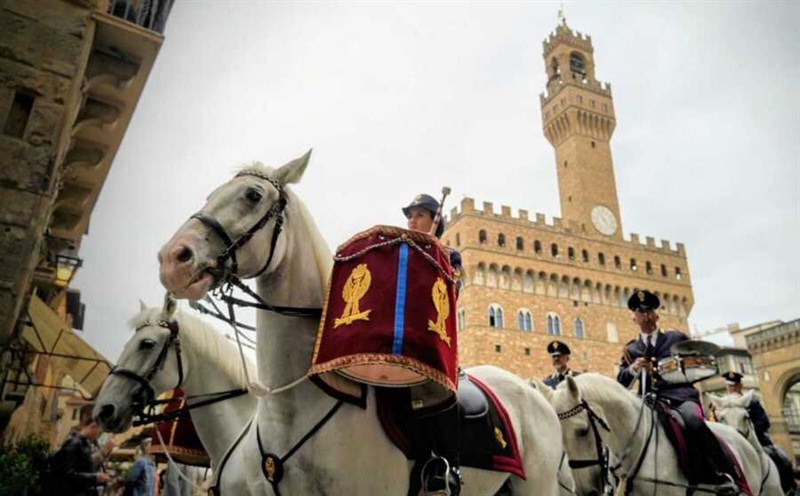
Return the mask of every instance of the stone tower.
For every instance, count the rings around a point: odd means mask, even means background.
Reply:
[[[569,29],[564,22],[543,43],[548,78],[547,93],[541,96],[544,133],[555,149],[563,218],[546,219],[544,214],[500,205],[498,213],[490,201],[478,206],[472,198],[463,198],[459,206],[451,210],[442,241],[461,252],[465,270],[458,302],[459,359],[462,366],[494,364],[524,377],[544,377],[552,371],[551,361],[545,350],[548,342],[557,338],[568,344],[572,351],[570,366],[576,370],[588,370],[614,376],[624,342],[639,335],[626,304],[630,295],[641,289],[649,289],[661,298],[660,327],[688,331],[687,319],[694,302],[685,246],[633,233],[623,234],[609,142],[615,123],[610,87],[596,81],[591,38]]]
[[[583,232],[622,240],[622,228],[609,140],[615,128],[615,118],[610,85],[598,82],[595,76],[595,64],[591,37],[573,32],[564,20],[543,43],[543,55],[548,76],[547,93],[540,95],[544,134],[555,150],[562,218],[567,221],[575,221]]]

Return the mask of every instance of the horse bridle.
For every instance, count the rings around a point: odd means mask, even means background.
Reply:
[[[571,409],[565,412],[557,413],[559,420],[565,420],[586,411],[594,439],[597,459],[569,459],[568,464],[571,469],[589,468],[598,465],[601,471],[604,493],[613,486],[609,480],[610,464],[608,448],[603,446],[602,440],[599,433],[598,425],[606,431],[611,432],[606,422],[592,410],[587,401],[584,398],[580,403]]]
[[[219,221],[210,214],[201,211],[194,214],[189,218],[199,220],[202,224],[209,228],[222,240],[226,247],[216,258],[217,265],[216,269],[206,268],[202,272],[208,272],[215,276],[215,284],[219,285],[229,281],[233,277],[238,277],[238,262],[235,253],[243,246],[262,228],[274,217],[276,222],[272,237],[269,256],[263,267],[256,273],[249,277],[257,277],[267,269],[273,258],[278,238],[282,230],[284,218],[284,212],[287,202],[285,191],[278,181],[266,175],[253,171],[242,171],[234,177],[251,176],[267,181],[277,190],[279,197],[261,218],[247,231],[234,241]],[[230,271],[226,274],[224,267],[228,259],[232,260]],[[218,275],[212,272],[219,271]]]
[[[150,383],[156,373],[163,369],[170,348],[174,348],[178,366],[178,380],[175,388],[180,388],[184,381],[184,372],[181,351],[178,322],[174,321],[159,320],[154,322],[145,322],[136,328],[135,333],[146,327],[155,326],[164,328],[170,331],[154,363],[145,373],[141,375],[134,371],[116,366],[110,371],[109,375],[116,375],[133,381],[140,385],[134,393],[134,403],[142,412],[146,406],[155,403],[155,392]]]
[[[246,276],[255,279],[267,270],[273,259],[279,237],[283,229],[285,209],[288,201],[285,190],[277,180],[256,171],[242,171],[234,177],[251,176],[267,181],[278,191],[278,198],[262,217],[248,230],[234,241],[219,221],[210,214],[201,211],[192,215],[190,219],[196,219],[215,233],[226,246],[216,258],[216,268],[207,267],[201,270],[200,275],[204,272],[211,274],[214,278],[214,286],[217,290],[217,296],[228,304],[228,317],[217,311],[210,310],[197,302],[191,306],[201,312],[233,325],[237,324],[233,309],[234,305],[242,306],[271,311],[287,316],[320,318],[322,312],[320,308],[311,308],[280,306],[270,304],[244,284],[238,274],[238,262],[235,253],[274,217],[275,225],[271,238],[269,255],[264,266],[254,274]],[[257,302],[247,301],[232,296],[233,286],[238,287]],[[225,266],[228,259],[232,260],[230,270],[226,271]]]

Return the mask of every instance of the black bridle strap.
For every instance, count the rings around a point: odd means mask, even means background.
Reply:
[[[219,298],[226,303],[243,307],[248,307],[270,311],[286,316],[299,317],[320,318],[322,314],[322,308],[300,307],[294,307],[273,305],[267,302],[240,280],[237,278],[231,278],[230,283],[240,289],[251,297],[256,300],[255,302],[243,300],[232,296],[232,294],[220,294]]]
[[[593,460],[569,460],[568,464],[570,468],[575,469],[591,467],[597,465],[601,467],[602,481],[604,485],[610,485],[609,474],[609,457],[606,450],[604,450],[601,437],[597,426],[600,425],[606,432],[610,432],[610,429],[605,421],[593,411],[587,401],[584,398],[577,406],[567,411],[558,414],[559,421],[576,415],[583,411],[586,411],[592,431],[594,439],[597,458]]]
[[[133,425],[139,425],[148,424],[154,422],[166,421],[175,419],[184,416],[192,410],[238,397],[248,393],[248,389],[237,389],[195,396],[170,398],[166,400],[157,400],[150,403],[149,406],[154,407],[161,404],[173,403],[179,401],[184,401],[184,406],[180,408],[158,414],[152,414],[142,413]],[[211,396],[210,398],[194,403],[187,403],[190,398]]]
[[[197,219],[204,225],[212,230],[223,242],[226,247],[231,247],[234,243],[222,225],[212,216],[205,212],[201,211],[192,215],[189,219]],[[217,263],[220,270],[228,257],[231,259],[231,269],[234,274],[238,271],[238,265],[235,250],[229,255],[227,249],[217,257]]]

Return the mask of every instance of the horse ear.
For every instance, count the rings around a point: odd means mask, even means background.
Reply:
[[[743,404],[745,405],[749,405],[753,398],[756,391],[751,389],[747,391],[747,392],[743,394]]]
[[[554,391],[549,387],[539,380],[534,378],[529,381],[529,383],[532,387],[537,390],[542,394],[548,402],[552,404]]]
[[[144,303],[142,299],[139,299],[138,301],[140,305],[140,312],[145,310],[147,307],[145,303]]]
[[[164,302],[162,310],[162,319],[168,321],[172,318],[177,308],[177,302],[172,296],[169,292],[166,292],[164,298]]]
[[[304,155],[291,161],[277,169],[274,174],[275,178],[283,185],[296,183],[300,181],[307,166],[313,149],[309,149]]]
[[[568,390],[573,398],[573,399],[578,400],[580,396],[578,386],[573,377],[568,375],[566,378],[567,386]]]

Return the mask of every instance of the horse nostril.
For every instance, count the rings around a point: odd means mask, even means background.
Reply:
[[[104,404],[101,408],[98,414],[98,418],[103,420],[107,420],[113,417],[115,411],[115,407],[110,404]]]
[[[185,246],[180,249],[177,255],[177,260],[182,263],[185,263],[191,260],[193,256],[193,253],[191,249]]]

